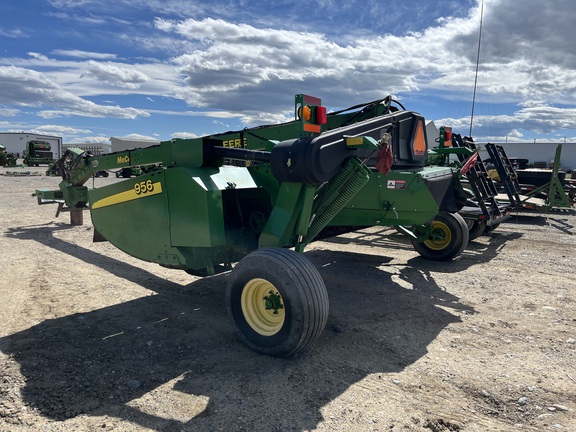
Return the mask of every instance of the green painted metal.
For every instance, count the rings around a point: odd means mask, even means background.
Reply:
[[[89,200],[91,204],[91,219],[98,232],[107,239],[113,239],[114,245],[123,251],[133,256],[146,261],[154,261],[163,264],[183,261],[171,241],[170,230],[171,226],[168,195],[162,192],[166,189],[166,176],[163,171],[116,183],[89,191]]]
[[[572,205],[569,200],[560,181],[558,176],[560,165],[562,146],[562,144],[559,144],[556,149],[555,156],[551,178],[550,185],[548,192],[547,197],[548,202],[552,208],[572,208]]]
[[[439,210],[439,203],[435,200],[426,184],[426,179],[435,172],[441,177],[451,178],[452,174],[442,169],[431,167],[427,169],[397,172],[392,171],[386,176],[372,174],[362,192],[353,197],[349,202],[330,223],[330,226],[371,226],[376,225],[389,226],[425,224],[435,217]]]
[[[462,155],[469,157],[473,155],[475,151],[467,147],[455,147],[451,145],[452,137],[452,131],[448,132],[446,126],[441,126],[439,129],[438,145],[436,147],[428,149],[426,163],[427,165],[446,166],[450,164],[455,167],[459,167],[462,165],[457,161],[450,161],[449,155]]]
[[[365,167],[356,159],[350,159],[343,171],[351,171],[347,167],[348,165],[352,166],[352,172],[344,178],[336,178],[337,183],[331,189],[339,191],[337,194],[331,194],[330,199],[325,198],[325,202],[323,206],[321,205],[316,213],[308,231],[304,236],[301,242],[303,245],[310,244],[323,228],[324,228],[335,218],[350,201],[364,186],[370,180],[370,171]]]
[[[63,179],[57,191],[36,190],[39,203],[58,202],[75,209],[89,207],[93,224],[99,235],[130,255],[143,260],[201,275],[217,273],[226,270],[253,250],[265,247],[295,247],[299,253],[327,227],[421,226],[416,230],[424,240],[431,229],[431,222],[440,210],[446,210],[446,197],[452,195],[455,174],[451,168],[425,166],[425,158],[414,145],[416,125],[424,119],[413,112],[392,110],[389,98],[367,104],[361,109],[324,115],[319,99],[297,94],[295,101],[295,121],[191,139],[173,139],[154,146],[92,157],[78,149],[69,149],[58,163]],[[85,184],[94,172],[144,165],[154,168],[139,177],[120,180],[103,187],[89,189]],[[385,175],[371,167],[378,152],[391,138],[394,143],[394,159],[391,171]],[[297,116],[308,108],[312,109],[310,117]],[[312,177],[306,170],[317,170]],[[303,157],[301,152],[309,152],[309,157]]]
[[[276,246],[285,247],[294,246],[296,234],[295,227],[300,226],[301,229],[303,223],[308,224],[310,216],[303,213],[303,210],[311,209],[311,200],[313,197],[310,193],[310,189],[301,183],[282,183],[272,211],[268,219],[268,221],[259,239],[259,248]]]
[[[314,201],[313,210],[314,213],[318,212],[321,208],[326,206],[330,202],[334,200],[336,195],[340,193],[340,189],[345,181],[352,175],[357,168],[354,164],[347,163],[339,173],[332,179],[321,187],[318,192],[318,198]]]
[[[573,206],[565,192],[558,175],[560,168],[561,153],[562,149],[562,144],[559,144],[556,149],[555,156],[551,173],[550,181],[545,184],[534,189],[527,193],[525,198],[522,201],[523,205],[534,197],[538,197],[542,193],[546,194],[545,204],[542,206],[536,206],[532,205],[535,209],[547,211],[554,208],[562,209],[560,208],[572,209]]]

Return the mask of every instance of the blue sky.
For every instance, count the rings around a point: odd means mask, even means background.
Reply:
[[[62,136],[64,142],[107,142],[110,136],[165,140],[175,137],[190,137],[291,119],[294,94],[305,93],[321,98],[329,110],[337,110],[393,94],[409,109],[417,111],[438,125],[448,125],[461,134],[469,133],[480,21],[480,0],[371,0],[355,1],[329,0],[211,0],[24,0],[3,3],[0,18],[0,132],[22,131]],[[476,141],[576,141],[576,52],[573,33],[576,5],[573,0],[484,0],[483,26],[473,132]]]

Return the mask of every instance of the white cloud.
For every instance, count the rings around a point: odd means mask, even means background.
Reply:
[[[6,28],[0,27],[0,34],[4,37],[15,39],[25,38],[29,37],[29,34],[24,31],[23,29],[17,28]]]
[[[95,2],[92,0],[48,0],[51,5],[57,8],[62,8],[83,7]]]
[[[67,109],[61,110],[40,110],[37,115],[46,119],[50,119],[75,116],[86,117],[101,118],[110,117],[124,119],[135,119],[139,117],[147,117],[150,115],[146,111],[133,108],[124,108],[116,106],[101,106],[88,101],[86,102],[90,105],[80,110]]]
[[[31,52],[28,53],[29,56],[34,58],[43,62],[48,60],[48,58],[46,56],[39,53]]]
[[[201,117],[209,117],[227,119],[234,118],[238,118],[242,116],[242,114],[225,111],[178,111],[156,110],[146,110],[152,114],[159,114],[173,116]]]
[[[72,50],[58,49],[52,51],[52,54],[60,56],[67,57],[86,59],[110,60],[114,60],[118,57],[116,54],[108,53],[99,53],[80,50]]]
[[[133,108],[126,108],[115,106],[99,105],[91,101],[82,98],[64,89],[45,74],[32,70],[12,66],[6,67],[0,66],[0,86],[3,90],[0,94],[0,103],[40,108],[47,106],[59,108],[55,110],[43,110],[39,112],[40,117],[51,118],[75,115],[91,117],[112,117],[130,119],[150,116],[146,111]]]
[[[148,136],[136,133],[132,133],[118,138],[122,138],[132,140],[155,141],[159,141],[156,137],[152,136]]]
[[[5,117],[14,117],[20,114],[21,111],[17,109],[5,108],[0,108],[0,116]]]
[[[87,64],[87,71],[80,77],[85,77],[87,76],[96,78],[98,80],[111,85],[131,89],[136,89],[142,84],[151,80],[146,74],[136,70],[134,66],[120,66],[115,64],[105,63],[99,63],[90,59]]]
[[[195,20],[179,21],[156,20],[156,24],[159,29],[181,35],[199,43],[196,49],[173,59],[189,88],[177,88],[175,94],[195,106],[215,106],[222,109],[258,111],[274,109],[286,106],[286,94],[294,94],[300,91],[316,94],[330,94],[333,103],[347,106],[351,97],[371,100],[392,92],[405,92],[418,89],[415,77],[418,71],[402,74],[397,71],[407,62],[387,53],[386,45],[394,45],[395,40],[388,38],[358,41],[356,45],[340,46],[319,34],[269,29],[259,29],[243,24],[234,24],[215,19]],[[417,41],[407,41],[417,47]]]
[[[473,131],[475,135],[479,135],[485,137],[491,135],[500,137],[500,140],[505,137],[515,137],[519,138],[523,136],[522,130],[528,130],[537,132],[539,134],[552,134],[557,131],[563,129],[576,129],[576,108],[566,108],[556,107],[544,104],[532,104],[531,106],[520,109],[509,115],[482,115],[474,117]],[[451,126],[455,130],[468,131],[470,124],[470,118],[442,118],[434,121],[438,126],[442,125]]]
[[[87,129],[81,129],[72,127],[57,125],[43,125],[35,128],[34,131],[35,133],[44,134],[51,134],[55,135],[66,134],[84,134],[91,133],[91,130]]]
[[[72,136],[67,138],[66,141],[70,142],[83,143],[90,143],[99,144],[110,145],[109,138],[109,137],[103,135],[97,136],[90,136],[81,135],[77,136]]]
[[[194,133],[190,132],[175,132],[170,135],[174,138],[180,138],[189,139],[198,138],[198,135]]]

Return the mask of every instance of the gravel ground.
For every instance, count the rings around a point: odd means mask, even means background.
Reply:
[[[0,176],[0,263],[3,277],[0,286],[0,431],[394,431],[575,431],[576,425],[576,279],[574,273],[576,250],[576,215],[572,212],[520,213],[504,223],[490,236],[482,236],[470,243],[462,256],[449,264],[421,260],[406,238],[388,229],[371,228],[313,244],[306,253],[325,279],[330,298],[330,316],[324,333],[312,348],[293,359],[276,359],[258,355],[240,344],[227,317],[224,296],[227,274],[202,279],[133,259],[106,243],[92,243],[93,230],[87,213],[84,226],[70,226],[67,213],[55,219],[56,206],[38,206],[30,194],[37,188],[55,188],[60,179],[43,176]],[[95,185],[118,180],[96,178]],[[1,170],[23,172],[22,168]]]

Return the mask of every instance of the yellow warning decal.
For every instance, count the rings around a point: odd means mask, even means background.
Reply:
[[[346,146],[350,147],[355,146],[361,146],[364,142],[364,138],[361,136],[357,137],[347,137],[345,138]]]
[[[157,182],[153,183],[152,180],[148,180],[135,183],[132,189],[112,195],[94,202],[91,206],[92,209],[96,209],[105,207],[150,196],[162,193],[162,187],[161,182]]]

